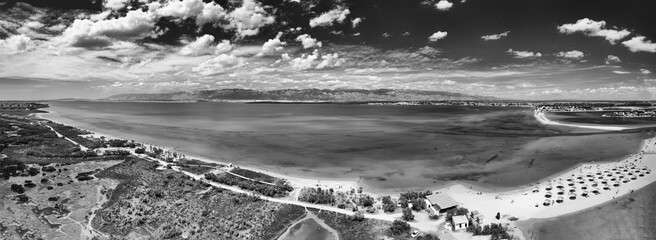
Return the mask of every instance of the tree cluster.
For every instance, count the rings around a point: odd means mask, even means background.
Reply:
[[[300,193],[298,199],[301,201],[318,204],[328,204],[333,205],[336,201],[335,197],[331,191],[322,189],[320,188],[303,188]]]
[[[294,189],[289,185],[285,186],[273,185],[265,184],[248,180],[241,178],[228,174],[219,174],[221,175],[207,173],[209,174],[205,174],[205,178],[212,181],[226,185],[237,186],[243,189],[256,192],[263,195],[271,197],[282,197],[287,196],[288,192]]]
[[[506,239],[510,239],[510,234],[508,234],[507,229],[500,224],[492,223],[492,224],[481,227],[479,224],[478,226],[470,225],[467,229],[467,231],[471,232],[475,235],[491,235],[491,239],[494,240]]]

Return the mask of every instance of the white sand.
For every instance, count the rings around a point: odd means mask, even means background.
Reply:
[[[587,125],[562,123],[547,119],[543,111],[538,111],[536,110],[534,115],[537,120],[541,123],[547,125],[554,125],[571,127],[592,129],[610,131],[621,131],[626,129],[630,129],[628,127],[612,126],[589,125]]]
[[[643,187],[656,181],[656,172],[652,171],[656,169],[656,138],[644,140],[640,153],[634,154],[621,161],[597,164],[593,163],[582,164],[572,169],[550,179],[542,180],[539,184],[526,188],[503,192],[478,192],[458,184],[438,191],[447,193],[464,207],[472,210],[476,210],[483,214],[485,223],[496,222],[507,222],[507,220],[498,221],[494,218],[498,212],[502,215],[514,216],[524,220],[532,218],[550,218],[578,211],[604,203]],[[564,199],[562,203],[554,203],[544,207],[543,203],[548,199],[554,201],[560,196]],[[598,185],[599,194],[594,194],[592,191],[594,180]],[[570,200],[570,189],[575,189],[576,200]],[[585,191],[581,188],[587,186],[588,197],[581,196]],[[602,181],[608,181],[609,190],[605,190]],[[558,195],[560,182],[563,186],[562,195]],[[547,192],[552,192],[550,199],[544,196]],[[553,186],[551,191],[545,190],[549,186]],[[618,181],[619,186],[612,186]],[[610,181],[613,177],[617,181]],[[628,178],[628,182],[622,182]],[[635,176],[635,180],[630,179]],[[570,182],[574,186],[569,186]],[[537,189],[537,193],[532,192]]]

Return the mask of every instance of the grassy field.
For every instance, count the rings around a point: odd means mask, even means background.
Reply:
[[[541,220],[534,220],[520,221],[519,225],[526,239],[535,240],[564,240],[575,239],[584,240],[588,239],[593,240],[613,240],[617,239],[630,240],[649,240],[656,239],[656,182],[633,193],[604,204],[576,213],[559,217]]]

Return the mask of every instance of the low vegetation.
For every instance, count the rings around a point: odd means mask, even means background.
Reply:
[[[110,199],[94,218],[93,225],[102,231],[110,234],[115,237],[125,237],[129,234],[144,235],[156,239],[271,239],[281,234],[290,224],[304,215],[305,210],[301,207],[280,204],[262,200],[258,198],[212,187],[200,181],[194,181],[184,174],[169,170],[155,170],[158,164],[138,159],[131,159],[96,174],[100,178],[113,178],[121,182],[110,194]]]
[[[335,198],[333,189],[328,189],[328,190],[320,188],[309,188],[305,187],[299,192],[298,200],[311,203],[320,204],[325,204],[334,205],[336,200]]]
[[[289,192],[293,191],[293,187],[286,182],[279,182],[276,184],[267,184],[254,181],[238,177],[231,174],[225,173],[218,174],[206,173],[205,178],[211,181],[227,185],[240,187],[242,189],[255,192],[269,197],[282,197],[287,196]]]
[[[317,216],[325,222],[325,223],[338,232],[340,240],[377,240],[386,238],[386,231],[393,224],[389,222],[380,220],[359,218],[354,216],[350,216],[327,211],[318,211],[312,210],[316,212]]]

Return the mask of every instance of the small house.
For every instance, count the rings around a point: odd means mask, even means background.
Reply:
[[[454,229],[454,230],[458,230],[465,229],[468,227],[469,223],[468,219],[466,215],[457,215],[452,217],[452,225]]]

